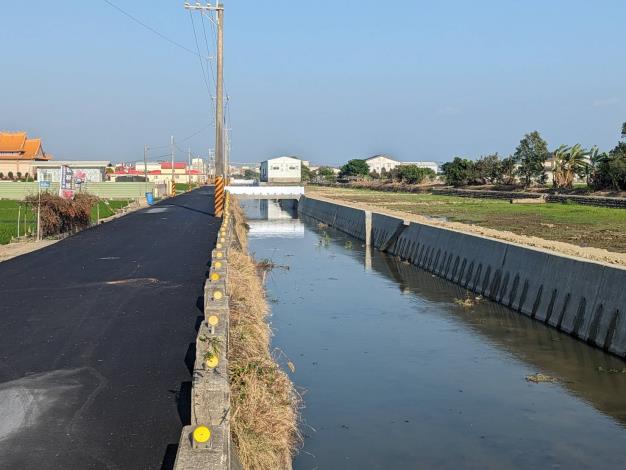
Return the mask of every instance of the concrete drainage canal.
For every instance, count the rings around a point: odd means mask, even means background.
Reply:
[[[273,346],[304,398],[302,431],[305,443],[294,463],[295,469],[434,468],[626,468],[626,362],[548,326],[389,255],[365,249],[361,241],[307,217],[300,220],[291,208],[271,201],[243,201],[250,224],[250,249],[258,260],[268,259],[275,268],[267,274],[266,285],[272,309]]]

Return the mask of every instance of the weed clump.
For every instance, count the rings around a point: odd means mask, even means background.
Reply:
[[[270,350],[271,330],[266,320],[269,309],[258,265],[247,252],[247,227],[242,210],[236,201],[232,201],[232,208],[235,236],[229,255],[230,330],[229,339],[229,377],[231,388],[231,431],[243,468],[252,470],[291,469],[292,460],[302,440],[298,427],[301,400],[289,377],[278,365]]]
[[[43,237],[69,233],[74,233],[89,227],[91,224],[91,211],[99,199],[91,194],[80,193],[76,194],[74,198],[70,200],[61,197],[47,192],[41,193],[41,229]],[[38,195],[30,195],[25,200],[29,207],[36,212],[39,204],[39,200]]]

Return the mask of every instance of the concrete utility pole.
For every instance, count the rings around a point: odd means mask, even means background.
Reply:
[[[174,161],[174,136],[171,136],[171,146],[170,144],[171,150],[171,193],[175,195],[175,187],[176,189],[175,182]]]
[[[149,192],[148,191],[147,169],[147,155],[149,148],[146,144],[144,147],[144,169],[145,189],[145,193]]]
[[[216,11],[217,35],[216,94],[216,117],[215,158],[216,176],[228,177],[228,167],[225,166],[224,143],[224,94],[223,71],[223,37],[224,15],[224,6],[217,0],[215,5],[208,3],[204,5],[197,3],[193,4],[185,3],[185,9],[190,10],[200,10],[202,15],[207,11]]]
[[[188,189],[189,189],[191,181],[191,177],[190,172],[192,167],[191,166],[191,147],[188,147],[188,158],[187,175],[187,179]]]

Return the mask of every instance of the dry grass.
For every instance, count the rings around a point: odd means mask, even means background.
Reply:
[[[271,330],[266,320],[268,309],[264,288],[255,262],[247,253],[247,228],[242,210],[234,200],[231,211],[234,215],[235,238],[229,256],[230,333],[229,338],[229,374],[231,385],[231,429],[234,441],[238,448],[240,459],[246,470],[260,470],[291,469],[293,456],[302,442],[298,426],[301,400],[290,379],[279,367],[270,351]]]

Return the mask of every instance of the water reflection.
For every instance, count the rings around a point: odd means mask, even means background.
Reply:
[[[626,426],[626,373],[622,373],[626,365],[621,359],[584,344],[572,337],[490,301],[482,301],[470,309],[455,305],[449,311],[471,329],[499,348],[512,354],[531,365],[538,371],[559,378],[563,386],[588,402],[600,411],[614,418]],[[408,293],[433,302],[450,303],[449,293],[451,289],[458,293],[458,299],[467,294],[461,289],[447,281],[432,275],[394,257],[384,255],[374,257],[371,268],[396,282],[401,292]]]
[[[300,238],[258,238],[251,240],[252,252],[290,268],[272,272],[267,284],[272,310],[273,344],[295,363],[294,383],[304,389],[305,446],[293,465],[296,469],[433,468],[626,468],[626,374],[606,372],[626,367],[623,361],[505,308],[484,300],[467,309],[454,303],[466,294],[462,288],[376,251],[367,253],[361,242],[310,220],[304,220]],[[559,384],[530,384],[524,377],[537,372],[557,377]],[[264,221],[280,225],[289,218]]]
[[[250,238],[304,238],[304,226],[301,221],[297,218],[297,207],[294,200],[275,201],[269,200],[244,200],[242,203],[248,217],[248,224],[250,228],[249,234]]]

